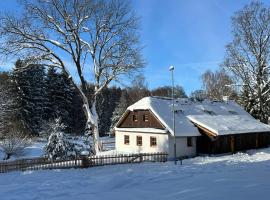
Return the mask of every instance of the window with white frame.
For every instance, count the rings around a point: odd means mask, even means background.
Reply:
[[[157,138],[152,136],[150,138],[150,146],[153,147],[157,146]]]
[[[137,146],[142,146],[142,136],[137,136],[137,142],[136,140]]]
[[[130,141],[130,139],[129,135],[124,135],[124,144],[129,145]]]

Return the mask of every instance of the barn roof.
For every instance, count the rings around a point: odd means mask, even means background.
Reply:
[[[117,128],[116,126],[115,130],[118,130],[124,132],[132,132],[147,133],[167,133],[167,130],[158,129],[154,128]]]
[[[176,136],[200,136],[199,130],[194,124],[191,119],[195,122],[196,118],[198,123],[203,124],[219,133],[218,130],[220,129],[220,133],[225,134],[233,134],[240,130],[247,132],[261,132],[270,131],[270,126],[261,123],[256,120],[250,115],[240,106],[233,101],[212,101],[208,100],[202,101],[197,101],[186,98],[175,99],[175,123]],[[172,106],[172,101],[170,98],[160,97],[146,97],[127,108],[131,111],[136,110],[151,110],[160,121],[171,134],[173,133]],[[218,127],[223,125],[226,126],[227,120],[233,120],[235,116],[242,122],[237,125],[229,126],[227,123],[227,128],[230,128],[226,131]],[[243,122],[247,122],[254,128],[246,128],[247,124]],[[213,124],[219,119],[219,123]],[[203,121],[204,117],[209,120]],[[212,119],[213,123],[209,124]],[[222,121],[222,116],[225,116]],[[219,115],[218,119],[215,118]],[[237,128],[238,125],[241,126]]]
[[[216,135],[216,136],[221,135],[236,134],[247,133],[266,132],[270,132],[270,126],[269,126],[258,121],[246,115],[219,115],[215,116],[197,115],[191,115],[187,116],[192,122],[210,131]]]

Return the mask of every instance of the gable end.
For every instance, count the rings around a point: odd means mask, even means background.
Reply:
[[[135,110],[133,111],[129,111],[125,113],[123,117],[119,122],[117,125],[117,128],[150,128],[163,129],[164,131],[165,127],[162,124],[150,110]],[[147,120],[144,119],[148,118],[147,119]],[[135,119],[137,120],[134,120]]]

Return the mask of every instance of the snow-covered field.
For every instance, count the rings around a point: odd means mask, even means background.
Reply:
[[[25,148],[24,152],[21,152],[23,153],[19,155],[15,155],[11,156],[10,160],[14,160],[18,159],[29,158],[40,157],[44,155],[44,147],[46,143],[46,140],[38,138],[34,138],[29,146]],[[114,144],[111,142],[114,142],[114,138],[108,137],[101,137],[101,142],[104,143],[104,149],[108,151],[114,149]],[[77,143],[82,144],[83,144],[83,138],[79,137],[74,138],[71,139],[77,141]],[[1,147],[0,150],[0,160],[3,160],[5,156],[5,154],[1,151]],[[110,153],[105,151],[101,155]]]
[[[57,199],[70,200],[93,199],[98,200],[115,199],[119,200],[124,199],[133,200],[138,199],[173,200],[177,199],[194,200],[200,199],[205,200],[238,200],[269,199],[270,195],[270,148],[261,150],[251,151],[247,153],[238,153],[234,155],[230,155],[215,157],[199,157],[183,161],[183,165],[174,166],[173,162],[161,163],[148,163],[128,165],[120,165],[82,169],[18,172],[4,174],[0,174],[0,200],[33,199],[48,199],[52,200]]]
[[[26,147],[23,152],[19,155],[12,155],[10,159],[10,160],[14,160],[18,159],[27,158],[39,157],[44,155],[44,151],[43,151],[45,143],[45,141],[33,141],[30,146]],[[0,147],[0,160],[3,160],[5,156]]]

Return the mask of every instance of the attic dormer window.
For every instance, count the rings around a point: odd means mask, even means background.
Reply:
[[[144,122],[148,122],[149,120],[148,115],[146,114],[143,115],[143,120]]]
[[[204,112],[210,115],[216,115],[213,111],[207,110],[203,110]]]
[[[177,110],[175,110],[176,115],[178,112],[179,114],[185,112],[181,109]]]
[[[133,121],[136,122],[138,121],[138,115],[134,114],[133,117]]]
[[[235,111],[229,110],[228,112],[233,115],[237,115],[238,113]]]

